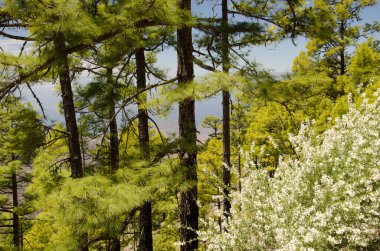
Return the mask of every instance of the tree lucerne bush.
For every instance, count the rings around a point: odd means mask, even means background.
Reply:
[[[375,102],[370,102],[363,96],[363,100],[359,106],[349,100],[349,112],[336,121],[332,127],[319,136],[312,131],[312,123],[303,124],[298,135],[290,137],[297,156],[295,159],[283,158],[273,178],[269,178],[266,170],[260,168],[249,157],[245,163],[246,174],[242,181],[242,192],[233,192],[231,217],[225,225],[228,231],[220,233],[217,222],[209,222],[208,232],[204,233],[204,240],[209,250],[380,250],[380,244],[380,98],[377,92]]]

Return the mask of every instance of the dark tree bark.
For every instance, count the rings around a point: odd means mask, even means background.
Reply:
[[[152,205],[150,201],[144,203],[140,210],[139,223],[140,221],[140,230],[139,228],[140,237],[138,246],[138,250],[141,251],[152,251],[153,249],[152,225]]]
[[[342,43],[340,50],[340,57],[339,68],[340,72],[339,73],[340,75],[344,75],[346,71],[345,52],[345,47]],[[342,21],[340,23],[339,34],[340,32],[340,39],[343,41],[345,37],[345,23],[346,22]]]
[[[119,146],[118,131],[117,120],[115,114],[115,104],[116,102],[114,98],[116,94],[115,91],[115,84],[112,75],[112,68],[107,68],[107,81],[110,89],[110,93],[109,97],[110,97],[109,110],[109,114],[110,142],[110,157],[110,162],[111,172],[116,172],[116,171],[119,167]]]
[[[109,157],[109,162],[111,170],[111,174],[117,171],[119,167],[119,148],[118,129],[116,116],[115,109],[115,105],[116,101],[114,98],[116,94],[115,89],[115,82],[113,78],[112,68],[108,67],[106,70],[107,84],[110,89],[109,98],[110,96],[109,105],[109,115],[108,113],[109,121],[110,136]],[[110,241],[110,245],[109,250],[112,251],[120,251],[121,247],[120,238],[115,238]]]
[[[242,178],[241,175],[241,155],[239,151],[238,156],[238,173],[239,177],[237,178],[239,178],[238,185],[238,189],[241,194],[242,189],[241,178]]]
[[[222,232],[222,220],[221,216],[218,216],[218,221],[219,231]],[[219,212],[221,209],[221,202],[219,198],[217,198],[217,208]],[[218,195],[219,197],[219,192]]]
[[[121,243],[119,239],[120,238],[114,238],[116,239],[112,239],[110,243],[109,251],[120,251],[121,249]]]
[[[20,247],[20,229],[19,216],[15,211],[18,205],[18,195],[17,178],[15,173],[13,172],[11,177],[12,181],[12,187],[13,207],[13,244],[16,248]]]
[[[150,201],[146,201],[140,210],[140,215],[139,219],[140,223],[140,230],[139,228],[140,236],[138,250],[143,251],[153,251],[152,222],[152,206]],[[139,142],[141,152],[143,159],[149,159],[150,155],[149,150],[149,137],[148,112],[145,106],[146,102],[146,94],[144,93],[139,97],[138,112],[138,120]],[[145,68],[146,64],[144,50],[143,48],[137,49],[135,54],[136,60],[137,82],[137,89],[138,91],[142,90],[146,88],[146,72]]]
[[[198,229],[198,217],[199,215],[197,201],[197,156],[196,135],[195,112],[195,102],[193,98],[188,98],[179,103],[179,153],[180,161],[184,174],[185,181],[190,182],[192,186],[181,192],[180,197],[179,213],[180,219],[180,231],[181,251],[198,249],[198,236],[196,232]],[[178,78],[178,85],[182,86],[186,85],[193,80],[194,74],[192,52],[192,28],[187,25],[177,30],[177,44],[178,70],[177,74]],[[179,5],[180,9],[187,11],[191,11],[191,0],[180,0]]]
[[[68,136],[68,141],[70,157],[71,170],[71,174],[72,178],[78,178],[83,177],[83,173],[80,144],[78,129],[76,120],[76,116],[73,98],[73,95],[71,83],[70,72],[68,61],[68,56],[65,52],[66,47],[65,44],[65,39],[62,33],[58,33],[54,39],[55,50],[57,57],[57,64],[59,76],[63,106],[63,110],[65,119]]]
[[[231,153],[230,146],[230,94],[228,90],[223,90],[222,98],[223,114],[223,162],[224,164],[222,168],[223,170],[223,212],[225,217],[228,218],[230,211],[231,205],[229,197],[230,189],[230,184],[231,176],[230,169],[231,165],[230,158]],[[228,0],[222,0],[222,25],[223,29],[222,34],[222,62],[223,72],[228,74],[230,66],[229,54],[228,27]]]
[[[139,142],[142,155],[145,159],[149,157],[149,134],[148,119],[149,119],[147,110],[144,106],[146,102],[146,95],[142,94],[139,98],[138,113],[138,120],[139,138]],[[136,62],[137,84],[137,89],[138,91],[146,89],[147,85],[146,84],[146,71],[145,69],[146,65],[144,49],[142,48],[137,49],[135,54],[136,58]]]

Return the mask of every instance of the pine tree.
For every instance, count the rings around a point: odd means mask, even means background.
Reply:
[[[55,52],[57,56],[57,64],[59,76],[59,80],[61,88],[61,92],[63,107],[63,109],[68,137],[68,141],[70,156],[70,162],[71,174],[73,178],[79,178],[83,177],[84,173],[82,162],[82,157],[80,145],[78,129],[75,110],[73,94],[71,82],[70,71],[68,60],[68,56],[65,52],[66,48],[66,39],[62,33],[58,33],[54,35],[54,42]]]
[[[139,250],[144,251],[149,251],[153,250],[152,223],[152,205],[150,201],[146,201],[142,206],[140,212],[140,229]],[[141,155],[144,159],[149,159],[150,155],[149,144],[149,137],[148,112],[145,107],[147,101],[145,92],[144,94],[140,95],[138,108],[138,123],[139,143],[140,147]],[[147,87],[146,82],[146,70],[145,53],[143,48],[138,48],[135,53],[136,62],[137,80],[137,91],[143,90]]]
[[[230,213],[231,204],[229,199],[231,176],[230,167],[231,169],[231,148],[230,141],[231,143],[230,128],[230,94],[228,90],[222,90],[223,122],[223,162],[224,164],[222,168],[223,172],[223,206],[224,216],[227,218]],[[228,74],[230,66],[229,51],[229,46],[228,21],[228,0],[222,0],[222,59],[222,64],[223,72]]]
[[[221,122],[220,118],[219,118],[215,116],[206,116],[202,121],[202,127],[211,129],[214,132],[210,134],[209,133],[209,137],[213,138],[217,138],[218,137],[220,133],[218,132],[221,126]]]
[[[25,105],[15,98],[10,97],[0,104],[0,116],[1,120],[0,131],[0,193],[6,196],[0,199],[0,227],[3,231],[0,233],[3,235],[8,233],[7,229],[12,228],[10,232],[13,236],[12,241],[14,248],[21,248],[23,243],[23,230],[22,225],[25,225],[24,218],[30,213],[25,205],[25,197],[22,202],[20,199],[24,195],[22,191],[30,180],[30,172],[26,166],[30,164],[31,159],[34,155],[37,148],[43,145],[45,136],[44,127],[37,113],[32,109],[30,105]],[[8,243],[0,242],[0,247],[9,248]],[[10,213],[13,216],[9,218]],[[13,224],[9,224],[10,220]]]
[[[308,34],[311,39],[307,45],[307,53],[317,65],[321,69],[327,73],[332,78],[336,81],[336,85],[334,86],[333,95],[338,96],[344,95],[343,87],[339,82],[339,76],[343,76],[347,74],[347,68],[350,63],[351,56],[350,49],[362,38],[368,36],[372,31],[364,26],[360,25],[359,22],[362,18],[361,14],[364,9],[375,4],[377,1],[355,1],[349,0],[339,1],[322,0],[313,2],[312,13],[312,24]]]
[[[179,210],[181,251],[194,250],[198,249],[198,237],[197,233],[198,227],[198,214],[199,216],[197,201],[197,156],[195,114],[195,102],[193,98],[189,97],[179,103],[179,152],[180,164],[182,168],[187,186],[180,192],[180,201]],[[192,35],[192,26],[185,26],[177,30],[177,45],[178,67],[177,75],[179,87],[185,87],[194,79]],[[181,0],[179,3],[179,9],[186,13],[191,11],[191,0]]]

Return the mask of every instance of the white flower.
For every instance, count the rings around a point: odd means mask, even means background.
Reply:
[[[319,136],[314,135],[309,126],[308,122],[302,125],[299,134],[290,136],[291,141],[300,159],[281,158],[274,178],[269,178],[266,171],[250,167],[254,161],[248,158],[244,167],[246,176],[241,179],[243,188],[241,194],[237,191],[231,193],[232,203],[231,217],[227,225],[228,232],[220,233],[218,228],[209,228],[204,234],[208,250],[314,250],[325,250],[329,246],[344,243],[346,250],[365,249],[369,243],[375,243],[378,239],[380,220],[380,138],[380,96],[374,103],[364,102],[357,110],[351,99],[349,113],[337,121],[333,127]],[[218,224],[212,222],[208,225],[214,226]],[[260,150],[264,154],[264,149]]]

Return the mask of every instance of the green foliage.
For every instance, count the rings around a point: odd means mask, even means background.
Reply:
[[[41,146],[44,142],[45,136],[44,128],[37,113],[32,109],[30,104],[24,104],[19,100],[11,96],[0,103],[0,119],[1,117],[0,131],[0,222],[2,237],[0,241],[0,248],[11,249],[12,237],[12,220],[12,213],[17,213],[20,219],[20,223],[26,230],[30,225],[27,220],[23,220],[33,211],[28,201],[28,198],[22,194],[18,193],[18,207],[14,206],[14,202],[12,196],[15,191],[14,186],[19,189],[20,185],[30,183],[31,176],[27,167],[35,153],[37,148]],[[16,182],[15,184],[13,178]]]
[[[29,163],[36,149],[37,148],[42,145],[44,138],[44,129],[40,120],[39,116],[31,107],[31,105],[24,105],[17,99],[10,97],[8,99],[0,103],[0,116],[1,120],[0,129],[0,161],[6,163],[14,159],[19,159],[24,163]]]
[[[109,168],[98,164],[94,174],[78,180],[71,180],[68,166],[64,161],[67,157],[67,146],[65,140],[59,138],[59,133],[50,135],[52,143],[34,159],[33,183],[28,189],[28,195],[34,198],[34,208],[44,210],[39,213],[33,226],[25,235],[25,239],[31,244],[31,250],[44,250],[48,249],[65,250],[75,250],[83,244],[83,236],[87,236],[88,240],[99,237],[115,237],[120,235],[122,223],[131,212],[148,200],[153,201],[155,226],[155,238],[161,241],[155,243],[155,247],[159,250],[174,249],[173,243],[177,240],[176,222],[177,214],[176,193],[188,185],[179,181],[182,173],[176,160],[161,160],[162,156],[155,155],[164,144],[168,144],[166,138],[163,143],[157,131],[151,130],[150,141],[151,159],[141,161],[137,135],[131,130],[130,135],[123,134],[120,144],[121,167],[113,176],[100,170]],[[132,127],[137,126],[133,123]]]
[[[215,72],[206,75],[202,77],[184,85],[179,85],[173,84],[164,86],[160,91],[158,96],[154,98],[149,102],[148,101],[148,106],[157,109],[160,116],[167,116],[170,109],[174,104],[183,101],[187,99],[204,100],[212,97],[222,90],[227,91],[231,91],[235,90],[239,88],[239,83],[245,81],[244,77],[239,73],[233,74],[227,74],[224,72]]]
[[[375,4],[376,0],[360,1],[347,0],[341,1],[319,0],[313,2],[314,27],[310,29],[309,35],[312,39],[307,44],[308,53],[315,61],[330,77],[336,78],[337,76],[346,74],[346,70],[350,60],[351,56],[348,49],[356,45],[360,38],[361,38],[367,35],[363,32],[363,28],[358,22],[361,18],[361,12],[367,7]]]
[[[219,133],[218,134],[218,130],[220,130],[222,124],[220,118],[215,116],[206,116],[201,123],[202,127],[210,129],[214,132],[209,135],[211,137],[217,137]]]
[[[22,203],[13,209],[22,219],[25,250],[76,250],[89,243],[91,250],[107,249],[111,239],[119,238],[123,247],[132,249],[132,238],[139,238],[137,233],[127,235],[122,232],[136,232],[135,224],[128,224],[139,216],[139,206],[151,200],[153,208],[153,234],[155,250],[178,250],[178,208],[180,192],[198,185],[198,202],[202,229],[208,227],[207,222],[211,217],[216,223],[202,249],[206,247],[231,250],[317,247],[322,249],[354,247],[354,239],[360,236],[361,246],[377,247],[379,243],[362,237],[370,232],[365,229],[357,235],[350,219],[357,219],[360,212],[356,208],[377,209],[369,200],[362,200],[360,196],[366,193],[357,177],[373,179],[362,166],[373,168],[377,151],[372,156],[368,147],[377,147],[377,120],[368,125],[358,116],[368,108],[356,110],[363,101],[363,93],[373,102],[380,84],[380,66],[379,42],[372,38],[358,46],[358,41],[379,29],[378,23],[358,25],[362,9],[375,4],[374,0],[352,1],[316,0],[310,5],[302,1],[234,1],[230,8],[228,25],[216,17],[195,17],[179,8],[176,0],[134,1],[56,0],[6,1],[0,11],[0,25],[9,26],[1,35],[5,35],[14,26],[22,29],[32,42],[19,57],[6,52],[0,52],[1,78],[1,98],[25,82],[50,81],[57,78],[59,57],[67,54],[72,83],[77,83],[75,106],[78,116],[85,177],[77,179],[70,176],[68,136],[62,126],[54,125],[46,136],[38,114],[11,96],[0,101],[0,189],[10,187],[10,174],[17,174],[19,181],[31,182],[26,189],[19,189]],[[232,170],[231,191],[234,195],[232,215],[228,232],[220,234],[222,183],[222,143],[220,139],[220,118],[207,116],[201,126],[214,130],[204,146],[187,146],[178,139],[169,138],[159,132],[154,122],[149,125],[149,158],[141,150],[136,119],[136,107],[147,109],[152,115],[165,116],[174,104],[190,99],[203,100],[214,96],[222,90],[232,93],[231,126],[231,156]],[[196,33],[194,63],[214,72],[185,84],[165,81],[166,72],[157,67],[159,47],[176,46],[174,31],[185,25],[196,27],[201,33]],[[271,72],[259,69],[258,64],[247,61],[247,45],[259,45],[277,42],[286,37],[307,34],[310,39],[306,51],[295,58],[292,73],[275,77]],[[340,225],[334,225],[331,231],[322,225],[305,233],[304,228],[312,226],[312,222],[331,205],[332,184],[325,174],[334,180],[347,180],[347,190],[338,190],[334,212],[350,227],[342,229]],[[137,93],[134,55],[136,48],[145,48],[148,84],[159,86],[148,99],[148,92]],[[110,173],[110,120],[117,118],[120,159],[118,169]],[[178,154],[179,148],[197,152],[197,181],[187,179],[195,174],[194,170],[180,164]],[[289,135],[303,130],[302,121],[313,120],[309,134],[292,145]],[[8,196],[0,196],[0,225],[11,212],[7,209],[11,203]],[[360,130],[355,129],[357,125],[345,117],[344,122],[335,119],[348,112],[361,125]],[[11,249],[12,236],[6,235],[0,242],[0,248]],[[64,40],[65,49],[58,56],[54,43],[57,37]],[[223,37],[228,33],[229,56],[226,62]],[[78,78],[86,70],[91,81],[82,84]],[[33,159],[32,175],[23,167]],[[221,65],[229,69],[229,73],[217,71]],[[346,101],[350,92],[352,103],[350,108]],[[242,194],[235,192],[243,182]],[[363,194],[351,196],[356,188]],[[330,132],[338,133],[348,132],[341,137]],[[327,144],[328,139],[334,142],[333,147]],[[300,151],[301,144],[310,144]],[[376,194],[378,186],[371,183]],[[346,200],[347,195],[353,197],[352,201]],[[35,151],[43,143],[45,148]],[[326,245],[327,233],[331,237]],[[349,213],[342,214],[346,207]],[[311,204],[315,209],[308,211]]]
[[[245,139],[242,144],[246,149],[251,147],[248,142],[255,142],[256,146],[255,153],[265,155],[270,159],[271,166],[276,166],[276,162],[279,152],[292,154],[293,150],[288,139],[288,134],[296,132],[299,128],[300,123],[308,118],[318,118],[316,126],[320,126],[319,130],[324,131],[327,119],[331,114],[325,112],[330,111],[334,105],[327,95],[331,87],[331,80],[322,74],[312,76],[306,75],[295,76],[281,81],[275,80],[261,82],[261,81],[254,82],[249,85],[251,89],[246,91],[242,97],[245,100],[250,100],[252,96],[260,97],[249,105],[249,110],[246,115],[247,121]],[[272,138],[278,146],[279,150],[274,149],[271,143]],[[265,149],[260,149],[265,145]]]
[[[380,53],[376,49],[373,39],[369,39],[366,43],[360,44],[357,48],[351,60],[351,64],[348,67],[348,71],[351,76],[353,83],[357,88],[360,85],[366,87],[374,76],[380,76]]]
[[[347,75],[331,78],[328,72],[303,51],[294,61],[293,74],[278,80],[263,73],[253,75],[246,72],[247,79],[239,97],[249,110],[245,116],[247,123],[244,127],[244,137],[243,148],[248,151],[251,147],[250,142],[255,142],[254,156],[261,160],[261,164],[265,166],[277,166],[278,153],[294,155],[294,150],[290,143],[288,135],[296,132],[300,129],[299,125],[307,119],[315,120],[313,127],[319,134],[330,127],[330,122],[348,111],[347,101],[347,95],[336,96],[337,90],[344,90],[344,93],[351,93],[364,92],[371,98],[378,87],[378,58],[379,54],[374,46],[374,42],[371,40],[358,46],[347,69]],[[356,103],[361,101],[360,96],[354,94],[353,99]],[[273,140],[278,149],[273,147]],[[254,96],[254,102],[251,101]]]
[[[36,223],[26,237],[34,248],[42,247],[46,249],[54,247],[60,250],[76,250],[78,246],[83,245],[83,235],[90,239],[103,235],[108,236],[117,236],[120,230],[122,220],[130,211],[143,203],[149,197],[143,188],[127,184],[122,182],[116,183],[113,179],[96,175],[75,180],[67,178],[61,181],[59,188],[50,192],[47,197],[43,198],[39,203],[43,203],[45,210],[36,217],[41,223]]]
[[[204,148],[198,155],[198,176],[199,182],[198,187],[199,201],[202,206],[200,211],[201,219],[206,220],[209,216],[216,208],[221,207],[221,192],[220,187],[224,186],[223,185],[222,178],[222,141],[214,137],[209,140]]]

